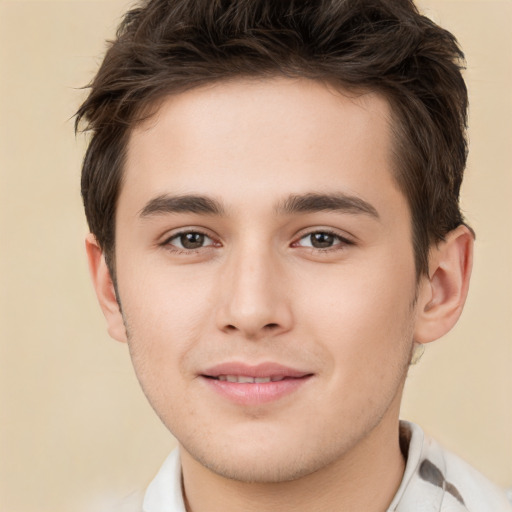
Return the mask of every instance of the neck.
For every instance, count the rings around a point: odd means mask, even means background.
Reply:
[[[278,510],[282,512],[307,512],[319,511],[325,512],[363,510],[367,512],[383,512],[391,502],[400,484],[405,468],[405,464],[399,445],[399,433],[398,414],[392,419],[384,419],[343,458],[316,472],[293,481],[274,483],[250,483],[231,480],[214,473],[197,462],[183,448],[181,454],[182,460],[184,492],[187,512],[233,512],[243,510],[247,512],[268,512]]]

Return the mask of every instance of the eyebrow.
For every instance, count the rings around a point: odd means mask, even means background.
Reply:
[[[175,196],[167,195],[162,195],[148,201],[139,214],[141,218],[157,215],[179,213],[185,213],[222,216],[225,215],[225,211],[221,203],[214,199],[205,196],[197,195],[179,195]]]
[[[309,193],[300,195],[296,194],[291,195],[275,207],[276,214],[311,213],[325,211],[333,211],[357,214],[364,214],[379,219],[380,217],[375,207],[361,198],[341,193],[326,194],[320,193]],[[218,216],[226,216],[226,210],[218,200],[203,195],[180,195],[174,196],[165,194],[149,200],[138,215],[143,218],[158,215],[185,213]]]
[[[366,201],[356,196],[348,195],[341,193],[324,194],[322,193],[308,193],[301,195],[291,195],[285,201],[278,205],[277,212],[286,214],[301,213],[311,213],[325,211],[335,211],[349,213],[368,215],[377,219],[381,219],[375,207]]]

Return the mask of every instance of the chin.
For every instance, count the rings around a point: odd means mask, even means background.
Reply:
[[[348,447],[338,445],[335,450],[330,443],[317,443],[311,441],[315,437],[308,436],[298,439],[293,436],[282,437],[275,435],[262,436],[261,431],[259,436],[255,435],[250,442],[246,442],[248,438],[225,440],[217,445],[212,438],[206,443],[197,443],[197,439],[189,445],[182,443],[182,447],[199,464],[221,477],[241,482],[258,484],[287,482],[297,480],[316,472],[329,465],[342,456]]]
[[[305,460],[282,460],[281,456],[268,458],[267,457],[263,460],[261,456],[254,456],[250,461],[244,460],[225,460],[217,458],[208,457],[208,460],[198,459],[199,463],[221,477],[240,482],[262,484],[277,483],[297,480],[310,474],[318,470],[322,465],[307,464]]]

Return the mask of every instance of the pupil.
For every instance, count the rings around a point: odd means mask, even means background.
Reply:
[[[202,247],[204,243],[205,236],[200,233],[187,233],[180,236],[180,241],[183,247],[187,249],[196,249]]]
[[[316,233],[311,236],[311,242],[313,247],[318,248],[324,248],[331,247],[334,242],[334,235],[327,233]]]

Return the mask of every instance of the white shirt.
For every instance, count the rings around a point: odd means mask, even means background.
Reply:
[[[464,461],[440,447],[435,441],[426,437],[418,425],[401,421],[400,432],[401,447],[407,459],[404,475],[400,486],[387,512],[512,512],[512,506],[507,500],[504,493]],[[186,512],[182,491],[179,451],[175,449],[167,458],[155,478],[149,486],[145,495],[143,507],[143,512]]]

